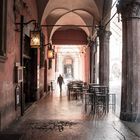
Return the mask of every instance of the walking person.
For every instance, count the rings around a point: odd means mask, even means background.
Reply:
[[[63,77],[61,75],[61,73],[57,79],[57,83],[58,83],[60,88],[60,92],[62,92],[62,85],[64,82]]]

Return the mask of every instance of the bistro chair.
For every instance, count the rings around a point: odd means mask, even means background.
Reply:
[[[94,88],[96,89],[95,92],[95,112],[103,111],[103,112],[107,113],[109,110],[109,94],[108,93],[109,91],[107,86],[101,86]]]
[[[71,98],[72,96],[72,98],[77,100],[77,99],[81,98],[83,102],[83,84],[80,80],[80,82],[76,81],[71,82],[68,86],[69,94],[68,97],[69,95],[69,101]]]

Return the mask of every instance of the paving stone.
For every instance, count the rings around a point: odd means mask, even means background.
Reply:
[[[60,97],[54,93],[51,95],[46,97],[37,103],[33,105],[29,111],[16,123],[10,127],[7,131],[13,133],[13,134],[19,132],[24,133],[25,135],[23,140],[140,140],[140,138],[137,136],[131,131],[111,112],[107,114],[106,114],[102,112],[94,114],[93,112],[85,112],[84,109],[84,103],[81,103],[83,102],[79,100],[77,101],[73,100],[71,101],[67,100],[67,96],[64,94]]]

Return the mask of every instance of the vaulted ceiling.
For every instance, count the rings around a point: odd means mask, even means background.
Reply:
[[[56,31],[61,28],[61,30],[73,29],[77,29],[80,28],[88,35],[86,36],[91,36],[94,32],[96,24],[97,26],[101,21],[104,25],[110,17],[110,12],[112,1],[113,0],[35,0],[37,1],[38,11],[39,20],[41,24],[51,25],[47,30],[49,38],[51,38],[55,32]],[[52,26],[53,25],[62,25],[62,26]],[[64,25],[66,25],[68,26],[63,26]]]

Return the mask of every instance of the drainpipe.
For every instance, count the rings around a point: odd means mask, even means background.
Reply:
[[[23,32],[24,20],[24,16],[21,16],[20,23],[21,23],[20,26],[20,65],[23,66]],[[24,111],[24,102],[23,89],[23,83],[22,81],[20,87],[21,85],[21,114],[23,117]]]

